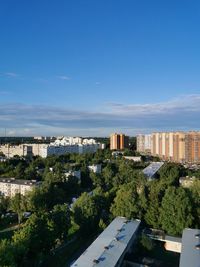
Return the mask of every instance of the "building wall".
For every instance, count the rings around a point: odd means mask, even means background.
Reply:
[[[113,133],[115,134],[111,134],[110,139],[110,149],[113,150],[122,150],[129,147],[129,137],[124,135],[125,134],[121,134]]]
[[[0,152],[1,152],[8,158],[14,157],[15,155],[24,156],[31,156],[32,154],[32,147],[33,146],[24,144],[22,145],[11,145],[7,144],[5,145],[1,145],[0,148]]]
[[[151,145],[152,135],[150,134],[146,134],[144,135],[140,134],[139,136],[138,134],[136,138],[137,142],[137,151],[140,152],[147,153],[151,152]]]
[[[21,195],[25,195],[26,193],[30,191],[34,188],[39,185],[39,183],[34,185],[35,184],[30,184],[31,181],[28,182],[30,183],[24,184],[18,184],[13,182],[11,177],[10,182],[0,182],[0,194],[2,194],[7,197],[13,197],[16,195],[14,194],[20,193]]]
[[[161,133],[153,133],[152,135],[151,154],[155,156],[158,156],[163,159],[166,160],[183,163],[185,162],[192,163],[200,163],[200,132],[163,132]]]

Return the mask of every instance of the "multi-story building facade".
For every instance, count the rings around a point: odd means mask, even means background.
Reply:
[[[25,144],[12,146],[8,144],[0,146],[0,152],[4,152],[3,153],[7,158],[11,158],[16,155],[21,156],[40,156],[45,158],[46,157],[50,155],[60,155],[68,153],[77,153],[81,154],[88,153],[93,153],[102,148],[100,143],[98,143],[93,139],[83,139],[79,137],[62,137],[57,139],[53,142],[49,144]]]
[[[12,197],[16,195],[14,194],[20,193],[21,195],[25,195],[26,193],[31,191],[34,188],[41,185],[41,182],[39,182],[35,180],[24,180],[12,178],[0,178],[0,194],[1,194],[7,197]]]
[[[116,133],[112,134],[111,133],[110,140],[110,149],[113,150],[122,150],[129,147],[129,137],[123,134],[119,134]]]
[[[10,158],[16,156],[14,155],[23,156],[21,157],[26,156],[31,156],[32,154],[32,146],[30,145],[25,144],[17,145],[13,145],[7,144],[5,145],[0,145],[0,152],[1,152],[7,157],[5,158]]]
[[[163,132],[159,133],[153,133],[151,138],[152,140],[151,150],[151,154],[155,156],[158,156],[164,160],[168,160],[170,161],[184,163],[184,162],[193,163],[200,163],[200,132]]]
[[[147,134],[143,135],[141,134],[136,136],[138,137],[136,138],[137,142],[137,151],[143,153],[150,153],[151,151],[151,134]]]

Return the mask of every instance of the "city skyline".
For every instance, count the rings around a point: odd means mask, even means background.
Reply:
[[[157,0],[150,1],[90,1],[53,1],[32,1],[28,3],[22,0],[18,2],[11,1],[2,1],[0,15],[1,33],[0,56],[1,60],[0,69],[0,136],[4,136],[6,127],[7,136],[61,135],[98,136],[107,136],[113,132],[122,132],[130,136],[142,133],[150,133],[156,131],[163,131],[200,130],[200,81],[199,72],[200,68],[199,47],[200,43],[199,30],[200,16],[199,18],[200,4],[197,0],[192,2],[186,1],[173,1],[161,2]]]

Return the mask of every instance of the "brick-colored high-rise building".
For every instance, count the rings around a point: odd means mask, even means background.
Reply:
[[[163,132],[159,133],[153,133],[152,135],[152,139],[151,154],[155,156],[158,156],[164,160],[167,160],[175,162],[180,162],[185,163],[183,162],[196,163],[200,163],[200,132]]]
[[[129,137],[123,134],[119,134],[116,133],[112,134],[111,133],[110,140],[110,149],[113,150],[122,150],[129,147]]]

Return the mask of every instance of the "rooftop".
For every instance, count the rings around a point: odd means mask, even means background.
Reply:
[[[183,231],[182,240],[182,249],[180,261],[180,267],[190,267],[188,266],[195,267],[200,267],[200,229],[186,229]]]
[[[25,180],[21,179],[9,178],[0,178],[0,183],[9,183],[13,184],[26,185],[32,186],[37,185],[40,183],[42,183],[36,180]]]
[[[130,221],[123,217],[116,217],[111,223],[87,249],[70,267],[93,267],[95,264],[99,267],[114,267],[126,249],[126,248],[135,232],[138,228],[140,224],[140,220],[130,220]]]
[[[164,162],[154,162],[152,163],[147,167],[143,170],[144,175],[148,178],[152,178],[162,166],[163,166]]]

